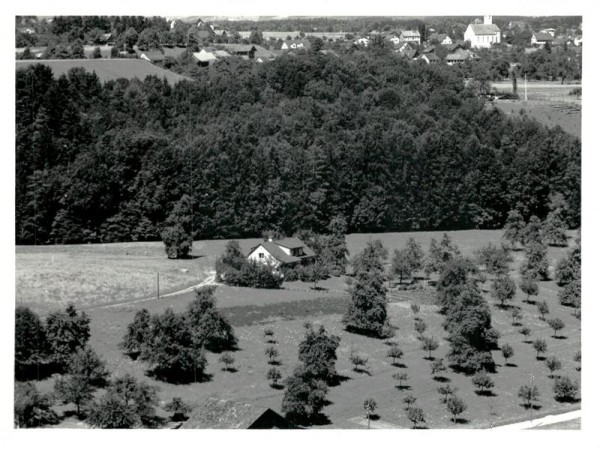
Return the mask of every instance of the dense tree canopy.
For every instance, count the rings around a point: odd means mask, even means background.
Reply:
[[[77,68],[55,80],[47,67],[39,65],[16,71],[16,238],[18,243],[59,243],[158,240],[167,218],[185,193],[191,197],[190,226],[194,238],[235,238],[260,235],[263,229],[279,229],[290,235],[300,228],[324,233],[334,217],[344,218],[348,232],[395,231],[502,227],[511,208],[518,204],[524,217],[537,216],[544,219],[549,211],[549,196],[561,193],[568,206],[563,218],[569,227],[578,227],[580,212],[580,142],[558,128],[549,129],[526,117],[508,117],[477,99],[451,67],[410,64],[400,58],[366,51],[342,58],[312,53],[285,56],[261,65],[230,58],[194,75],[196,79],[172,86],[152,76],[143,81],[119,79],[101,84],[97,76]],[[130,22],[125,29],[136,29]]]

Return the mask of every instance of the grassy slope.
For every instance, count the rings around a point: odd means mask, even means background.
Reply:
[[[263,332],[266,323],[274,328],[282,363],[280,368],[285,378],[297,363],[297,346],[304,332],[302,325],[308,316],[313,323],[323,323],[329,331],[342,337],[337,366],[339,372],[350,379],[331,389],[328,399],[332,402],[323,410],[332,422],[327,427],[344,428],[360,427],[356,420],[363,416],[362,401],[369,396],[376,400],[381,421],[400,427],[409,427],[400,399],[408,392],[414,394],[426,414],[428,427],[453,427],[436,391],[439,384],[430,378],[429,363],[416,338],[408,302],[390,303],[389,311],[392,323],[399,327],[397,338],[406,355],[402,361],[409,375],[410,390],[400,391],[395,388],[392,374],[398,370],[385,357],[388,348],[383,342],[345,332],[340,322],[340,316],[344,308],[344,299],[340,299],[338,290],[344,283],[338,278],[321,283],[329,290],[313,291],[300,282],[289,286],[294,290],[272,291],[219,287],[217,294],[219,306],[235,326],[241,350],[234,352],[236,373],[221,372],[217,354],[208,354],[210,382],[187,385],[172,385],[145,377],[145,364],[129,360],[118,351],[117,346],[136,310],[147,306],[154,314],[169,306],[181,312],[193,295],[88,310],[92,320],[92,345],[107,361],[110,369],[116,376],[128,372],[160,387],[160,399],[165,402],[176,396],[184,397],[193,405],[213,396],[255,403],[279,410],[284,391],[271,389],[264,378],[268,369]],[[499,352],[494,353],[499,372],[493,376],[496,386],[492,397],[476,396],[469,377],[451,372],[446,375],[459,390],[459,395],[467,401],[468,407],[462,427],[486,427],[506,419],[526,419],[530,416],[519,404],[515,394],[520,384],[527,383],[532,372],[541,391],[541,409],[535,413],[554,412],[568,408],[553,399],[548,371],[542,361],[537,361],[530,343],[525,343],[505,312],[492,305],[494,326],[502,333],[501,344],[507,342],[515,348],[515,355],[511,361],[515,366],[504,366]],[[549,347],[547,355],[556,355],[564,362],[561,372],[579,380],[579,373],[572,358],[580,346],[580,324],[571,314],[571,310],[557,304],[557,286],[551,281],[540,284],[540,298],[549,302],[552,317],[557,316],[565,321],[564,339],[551,339],[552,331],[537,316],[535,305],[522,303],[523,295],[519,293],[515,305],[521,307],[524,313],[523,324],[533,329],[532,339],[545,337]],[[431,237],[440,238],[442,233],[412,233],[408,234],[348,235],[348,245],[352,254],[360,250],[369,238],[380,238],[390,251],[403,246],[411,235],[427,249]],[[497,231],[467,231],[449,233],[466,255],[490,241],[498,243],[501,233]],[[421,313],[428,326],[428,331],[442,342],[435,355],[444,356],[448,349],[440,325],[442,317],[424,300]],[[347,358],[352,348],[369,356],[369,374],[353,372]],[[123,245],[97,245],[107,253],[109,265],[123,258]],[[203,242],[201,247],[209,260],[219,253],[225,242]],[[161,247],[157,244],[131,244],[131,253],[147,247],[156,247],[153,256],[157,264],[161,263]],[[83,247],[76,248],[73,257],[96,258],[101,249],[89,244],[90,252],[85,256]],[[18,253],[32,257],[50,249],[19,248]],[[549,257],[553,266],[565,250],[552,248]],[[39,382],[40,389],[51,390],[52,379]],[[515,268],[520,262],[523,253],[516,253]],[[242,246],[247,249],[255,241],[242,241]],[[60,247],[64,252],[75,247]]]

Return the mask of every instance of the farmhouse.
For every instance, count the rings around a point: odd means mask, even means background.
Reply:
[[[298,427],[270,408],[264,407],[238,402],[222,400],[210,398],[197,407],[186,422],[181,427],[181,429],[294,429]]]
[[[420,45],[421,40],[421,36],[419,32],[420,31],[409,30],[405,30],[401,32],[400,38],[405,41],[408,42],[415,42]]]
[[[253,45],[233,44],[216,44],[215,47],[225,50],[229,54],[242,57],[244,59],[253,59],[257,48]]]
[[[468,60],[477,60],[481,58],[469,50],[460,49],[447,55],[445,59],[448,65],[452,65],[456,64],[463,63]]]
[[[446,34],[444,33],[435,33],[437,34],[432,34],[429,38],[429,42],[432,43],[436,42],[445,45],[449,45],[453,43],[452,39]]]
[[[543,32],[533,33],[531,40],[531,44],[535,46],[544,46],[547,42],[550,46],[553,42],[554,38],[548,33]]]
[[[165,57],[164,53],[162,51],[156,50],[150,50],[148,51],[138,51],[138,53],[140,58],[152,63],[155,63],[164,61]]]
[[[434,53],[429,53],[425,54],[422,54],[414,59],[417,60],[422,60],[426,62],[428,64],[433,64],[438,63],[442,60]]]
[[[247,257],[248,261],[254,261],[267,264],[268,263],[277,268],[281,266],[294,266],[300,264],[305,264],[313,261],[315,257],[315,253],[309,248],[298,238],[294,237],[275,241],[269,238],[269,241],[261,243],[251,249]]]
[[[464,41],[470,41],[473,48],[489,48],[492,44],[501,42],[501,32],[497,25],[493,24],[491,15],[486,15],[484,18],[484,24],[479,24],[473,23],[468,26],[464,34]]]

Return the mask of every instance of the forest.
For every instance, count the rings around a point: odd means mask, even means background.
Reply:
[[[323,233],[334,216],[342,215],[348,223],[348,232],[370,232],[502,228],[511,209],[517,209],[527,221],[530,216],[547,217],[551,195],[562,194],[567,202],[566,220],[570,228],[580,227],[581,142],[557,127],[550,130],[524,115],[509,117],[484,102],[472,86],[466,86],[460,73],[451,67],[410,63],[374,48],[345,58],[313,52],[284,56],[263,65],[231,57],[194,74],[195,79],[173,85],[151,76],[142,81],[121,79],[101,84],[96,76],[77,68],[56,80],[48,67],[39,64],[16,72],[16,243],[37,244],[158,240],[167,220],[175,214],[190,220],[194,239],[257,237],[268,228],[290,235],[301,228]]]

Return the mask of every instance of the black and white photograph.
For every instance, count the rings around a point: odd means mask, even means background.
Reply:
[[[6,164],[15,217],[6,219],[14,294],[5,299],[10,354],[6,355],[12,419],[4,423],[19,437],[39,428],[68,437],[73,430],[134,429],[195,439],[192,430],[293,429],[277,438],[319,430],[385,430],[414,435],[413,430],[467,431],[479,435],[539,430],[581,435],[584,400],[582,346],[587,347],[585,367],[594,378],[594,341],[582,345],[582,311],[595,296],[582,298],[582,258],[594,260],[587,242],[591,226],[582,226],[583,197],[593,204],[593,191],[582,189],[583,141],[589,151],[595,143],[582,135],[584,21],[588,63],[596,52],[594,21],[575,4],[560,15],[532,1],[526,11],[473,2],[409,15],[399,6],[337,10],[315,2],[299,13],[247,3],[239,8],[205,4],[167,5],[130,8],[96,5],[92,13],[39,4],[39,14],[12,14],[8,36],[15,41],[7,56],[15,58],[12,130],[5,136],[10,159]],[[554,432],[522,432],[530,439]]]

